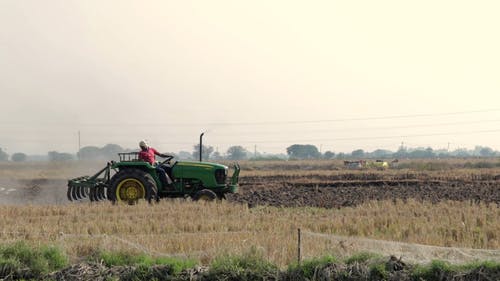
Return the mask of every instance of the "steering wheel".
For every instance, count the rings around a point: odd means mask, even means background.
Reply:
[[[169,155],[165,157],[164,156],[165,160],[164,160],[159,164],[167,164],[171,161],[170,160],[174,158],[174,156],[170,155]]]

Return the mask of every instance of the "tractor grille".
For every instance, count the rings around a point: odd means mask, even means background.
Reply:
[[[226,181],[226,170],[222,169],[217,169],[215,172],[215,177],[217,184],[224,184]]]

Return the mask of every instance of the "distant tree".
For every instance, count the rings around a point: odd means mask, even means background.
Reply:
[[[190,152],[184,151],[180,151],[178,154],[179,159],[185,160],[189,160],[193,159],[192,154]]]
[[[335,157],[335,153],[331,151],[327,151],[323,154],[323,158],[326,159],[333,159]]]
[[[431,158],[435,157],[435,155],[432,148],[429,147],[425,149],[421,148],[416,149],[408,153],[408,157],[411,158]]]
[[[365,156],[365,154],[364,150],[360,149],[358,149],[353,151],[352,150],[351,156],[354,158],[361,158]]]
[[[468,151],[468,150],[463,148],[459,148],[455,150],[450,154],[456,157],[467,158],[465,157],[470,157],[471,155]]]
[[[407,158],[408,156],[408,149],[406,147],[402,146],[398,149],[398,151],[394,153],[394,157],[399,158]]]
[[[27,157],[27,155],[23,153],[17,152],[19,153],[15,153],[11,156],[11,160],[15,162],[22,162],[26,161]]]
[[[341,152],[337,154],[336,157],[338,159],[345,159],[347,156],[345,153]]]
[[[123,152],[124,152],[124,149],[120,146],[116,144],[106,144],[105,146],[100,149],[102,153],[102,155],[109,157],[107,158],[112,158],[117,156],[118,153]]]
[[[60,153],[56,151],[49,151],[48,154],[49,161],[65,161],[72,160],[74,156],[68,153]]]
[[[427,147],[425,150],[425,157],[428,158],[432,158],[436,157],[436,155],[431,147]]]
[[[242,160],[247,158],[247,155],[248,151],[244,148],[241,146],[232,146],[228,148],[227,153],[227,158],[230,160]]]
[[[445,158],[450,157],[449,153],[447,149],[437,149],[439,150],[434,150],[434,152],[435,156],[441,158]]]
[[[202,160],[206,160],[210,159],[210,155],[212,154],[214,150],[212,146],[207,146],[203,145],[202,148]],[[194,150],[192,154],[194,159],[200,160],[199,159],[200,145],[198,144],[196,145],[194,145]]]
[[[492,149],[488,147],[481,147],[479,151],[479,155],[482,157],[494,157],[495,155],[495,151]]]
[[[393,157],[393,152],[389,150],[380,149],[376,149],[371,153],[371,157],[376,158],[388,158]]]
[[[287,152],[287,153],[291,159],[306,159],[319,158],[321,155],[316,146],[308,144],[304,145],[299,144],[295,144],[286,148]]]
[[[0,161],[8,161],[9,157],[9,155],[0,148]]]
[[[119,145],[115,144],[106,144],[104,147],[100,148],[96,146],[86,146],[80,149],[80,150],[77,154],[78,159],[83,160],[103,160],[118,159],[118,153],[123,152],[127,152],[136,151],[138,150],[128,150],[123,148]]]
[[[82,148],[81,148],[77,154],[79,160],[88,160],[97,159],[101,157],[101,151],[98,147],[94,146],[86,146]]]
[[[436,157],[443,158],[451,157],[449,156],[451,155],[447,152],[438,152],[440,153],[436,153]]]
[[[212,159],[217,160],[221,160],[225,158],[221,155],[221,153],[217,151],[215,151],[215,153],[214,151],[210,157]]]

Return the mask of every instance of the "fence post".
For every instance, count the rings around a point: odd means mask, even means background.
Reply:
[[[301,264],[301,230],[302,229],[298,228],[298,256],[297,254],[298,262],[299,267]]]

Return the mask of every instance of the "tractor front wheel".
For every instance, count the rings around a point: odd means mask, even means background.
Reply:
[[[139,199],[145,199],[149,202],[157,197],[157,189],[156,184],[151,175],[141,170],[133,169],[124,169],[115,174],[110,180],[110,186],[107,198],[114,202],[126,202],[130,204],[134,204],[138,202]]]
[[[207,189],[204,189],[199,191],[193,196],[193,200],[197,201],[201,200],[202,201],[215,201],[213,200],[217,199],[217,194],[211,190]]]

